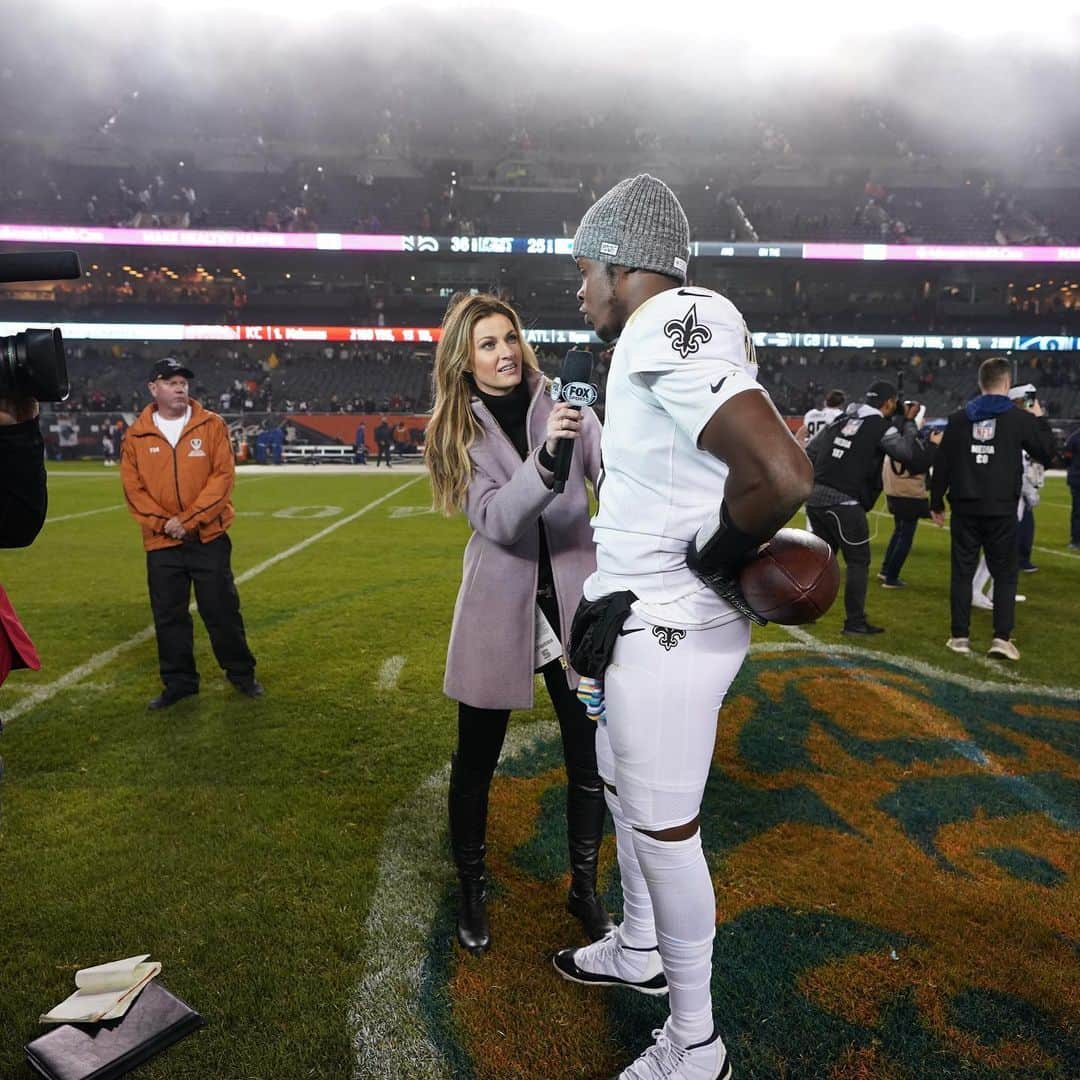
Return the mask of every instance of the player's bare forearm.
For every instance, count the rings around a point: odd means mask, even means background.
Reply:
[[[724,499],[732,521],[746,533],[768,539],[788,521],[809,496],[813,483],[813,467],[770,399],[758,391],[747,391],[731,398],[718,409],[703,430],[699,441],[700,447],[728,463],[729,470]]]

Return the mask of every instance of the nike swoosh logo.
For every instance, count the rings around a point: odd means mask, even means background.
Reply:
[[[688,289],[678,289],[678,296],[687,296],[701,298],[707,298],[711,295],[709,294],[698,293]]]
[[[710,390],[714,393],[718,393],[729,376],[723,376],[719,381],[714,384],[710,384]]]
[[[620,629],[617,636],[625,636],[637,632],[643,632],[644,627],[639,628],[627,629]]]

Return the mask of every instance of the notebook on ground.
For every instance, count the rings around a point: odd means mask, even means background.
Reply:
[[[147,985],[122,1019],[91,1025],[62,1025],[31,1041],[25,1046],[28,1062],[37,1074],[50,1080],[114,1080],[204,1024],[202,1017],[155,980]]]

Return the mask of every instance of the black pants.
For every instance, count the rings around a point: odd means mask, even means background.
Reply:
[[[378,445],[377,468],[382,463],[384,459],[388,467],[392,467],[391,462],[391,444],[387,443]]]
[[[839,505],[827,507],[807,507],[808,516],[814,533],[822,538],[838,553],[843,553],[845,565],[844,601],[845,605],[845,627],[866,623],[865,607],[871,556],[867,513],[858,505]]]
[[[918,518],[894,517],[894,530],[883,559],[881,572],[887,581],[892,582],[899,578],[900,573],[912,546],[918,523]]]
[[[458,709],[457,777],[463,795],[481,795],[487,792],[500,756],[511,710],[483,709],[460,703]],[[595,747],[596,725],[585,713],[584,707],[568,685],[565,672],[558,660],[554,660],[541,670],[560,725],[567,775],[571,784],[597,785],[601,783],[597,768]]]
[[[1029,567],[1033,565],[1031,559],[1035,533],[1035,522],[1033,510],[1025,504],[1023,515],[1018,523],[1017,536],[1019,567]]]
[[[193,642],[193,624],[189,610],[191,586],[194,585],[197,608],[207,630],[215,657],[232,683],[242,685],[254,679],[255,660],[247,645],[238,596],[231,568],[231,541],[226,534],[204,544],[195,541],[147,553],[148,584],[155,625],[161,678],[167,689],[198,690],[199,677],[195,664]]]
[[[1070,483],[1071,506],[1070,543],[1076,545],[1080,545],[1080,483]]]
[[[994,581],[993,608],[994,637],[1009,640],[1015,623],[1015,601],[1018,570],[1017,519],[1015,514],[983,516],[957,514],[954,510],[950,523],[951,535],[951,633],[953,637],[969,637],[972,583],[980,552],[984,551],[988,569]]]

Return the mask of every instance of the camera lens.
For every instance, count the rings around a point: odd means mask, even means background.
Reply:
[[[59,329],[30,329],[14,335],[0,338],[0,396],[28,396],[40,401],[64,401],[70,392],[62,336]]]

